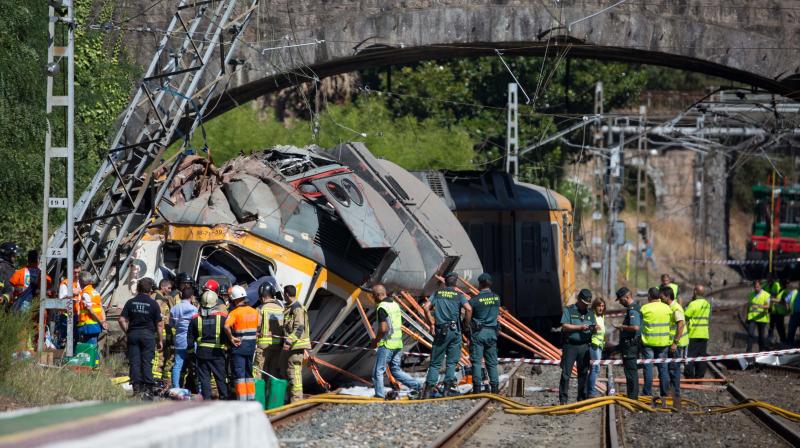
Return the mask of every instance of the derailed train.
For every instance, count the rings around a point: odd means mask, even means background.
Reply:
[[[120,308],[129,297],[136,280],[147,275],[158,280],[170,272],[187,272],[200,279],[211,277],[230,283],[254,284],[271,275],[283,284],[294,284],[310,315],[312,341],[322,342],[312,350],[317,357],[358,375],[369,376],[372,352],[358,348],[368,346],[369,336],[355,301],[361,302],[371,320],[375,305],[365,288],[380,281],[391,290],[404,290],[417,297],[431,294],[438,286],[437,276],[452,271],[471,282],[486,268],[495,275],[507,306],[523,320],[552,323],[572,288],[569,203],[554,193],[499,177],[474,173],[464,177],[433,173],[410,173],[388,161],[375,158],[363,144],[351,142],[326,151],[315,148],[279,147],[229,161],[218,169],[199,156],[183,159],[169,186],[169,194],[157,206],[159,218],[148,224],[148,231],[134,247],[132,268],[122,275],[126,286],[114,289],[110,306]],[[406,323],[425,338],[431,337],[410,319]],[[154,173],[157,178],[172,167],[163,167]],[[335,372],[322,370],[325,377],[335,379]],[[540,196],[553,199],[542,203],[532,199]],[[482,194],[470,182],[485,185]],[[498,182],[506,187],[505,193],[495,188]]]

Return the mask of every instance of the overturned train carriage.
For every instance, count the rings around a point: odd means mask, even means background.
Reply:
[[[573,209],[568,199],[554,191],[540,186],[515,181],[507,172],[459,172],[418,172],[413,174],[429,186],[454,213],[468,234],[486,272],[492,274],[494,281],[493,289],[501,295],[504,306],[518,318],[546,337],[554,336],[550,329],[558,324],[563,306],[576,290],[574,266],[573,223]]]
[[[312,340],[365,348],[369,338],[355,301],[360,300],[371,320],[374,309],[371,297],[361,289],[382,281],[391,290],[405,290],[416,296],[431,294],[437,285],[437,276],[449,270],[472,282],[483,269],[472,242],[449,208],[426,184],[393,163],[375,158],[361,143],[350,143],[323,152],[313,148],[280,147],[231,160],[218,169],[199,156],[182,159],[165,198],[157,206],[159,218],[150,223],[144,237],[133,246],[131,268],[117,277],[121,284],[113,290],[111,305],[120,308],[131,295],[133,286],[140,277],[162,278],[167,270],[192,273],[196,278],[210,277],[251,284],[271,275],[282,284],[296,284],[299,298],[309,311]],[[370,376],[372,352],[319,344],[312,351],[322,359],[358,375]],[[322,367],[324,377],[335,380],[336,374]],[[155,171],[157,179],[172,167]],[[417,333],[428,336],[422,328],[416,328]]]

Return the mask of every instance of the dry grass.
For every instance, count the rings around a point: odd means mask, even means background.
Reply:
[[[128,399],[128,395],[120,386],[112,384],[110,377],[101,370],[83,373],[78,373],[63,367],[41,367],[30,361],[16,361],[0,384],[0,393],[28,406],[37,406],[86,400],[121,401]]]
[[[112,384],[111,377],[115,372],[124,370],[124,360],[119,357],[110,357],[103,361],[104,368],[93,372],[79,373],[63,367],[42,367],[31,361],[13,359],[13,353],[25,347],[28,338],[33,332],[33,324],[29,314],[16,313],[0,310],[0,402],[14,403],[5,407],[37,406],[87,400],[119,401],[127,399],[125,391],[119,386]]]

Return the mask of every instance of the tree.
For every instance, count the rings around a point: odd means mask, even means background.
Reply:
[[[0,239],[16,241],[26,248],[38,248],[41,243],[41,221],[43,186],[44,137],[48,122],[45,112],[45,70],[47,43],[47,1],[0,0],[0,62],[0,132],[0,154],[4,163],[0,167],[0,217]],[[76,194],[80,193],[96,170],[100,159],[108,151],[108,139],[116,118],[127,103],[136,70],[128,60],[120,35],[91,30],[80,26],[76,31],[76,118],[75,141]],[[112,1],[93,2],[84,0],[75,2],[76,20],[79,24],[88,23],[90,15],[104,21],[111,20],[115,5]],[[56,130],[63,125],[63,118],[54,114],[49,122]],[[64,214],[53,213],[51,224],[58,225],[64,220]],[[53,185],[53,194],[63,193],[65,185]],[[56,179],[65,169],[57,164],[53,167]],[[58,89],[63,81],[63,72],[55,82]]]

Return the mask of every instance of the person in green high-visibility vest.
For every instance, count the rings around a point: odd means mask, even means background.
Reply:
[[[786,343],[786,338],[785,317],[789,314],[789,310],[785,300],[787,291],[782,288],[783,281],[773,278],[771,273],[763,289],[770,294],[770,305],[769,314],[770,320],[769,325],[769,329],[767,338],[770,344],[774,344],[776,342],[774,338],[776,332],[780,343]]]
[[[642,333],[643,353],[645,359],[662,359],[667,357],[671,342],[669,329],[672,313],[669,306],[660,301],[660,289],[651,287],[648,291],[648,303],[644,304],[640,310],[642,317]],[[669,375],[668,366],[665,362],[656,364],[659,378],[659,395],[662,407],[666,407],[666,397],[668,393]],[[643,395],[652,396],[652,404],[655,408],[657,398],[652,394],[653,364],[648,363],[643,365],[644,380]]]
[[[669,335],[671,340],[671,344],[668,353],[669,358],[685,358],[689,341],[686,330],[684,309],[674,297],[673,289],[668,286],[662,286],[660,289],[660,298],[662,302],[669,306],[671,313],[670,318]],[[672,390],[673,406],[679,409],[681,408],[680,393],[681,369],[681,364],[677,362],[669,362],[668,369],[670,382],[670,386]]]
[[[414,391],[419,391],[423,384],[404,372],[401,367],[402,349],[403,351],[402,315],[400,307],[395,301],[393,296],[388,296],[385,286],[381,284],[375,284],[372,289],[374,297],[377,303],[377,317],[378,325],[375,337],[372,341],[371,348],[377,348],[377,353],[372,378],[376,397],[385,399],[384,378],[387,364],[392,375],[397,381]]]
[[[787,288],[788,292],[785,298],[788,308],[790,314],[788,326],[787,341],[788,345],[792,347],[798,347],[798,340],[795,338],[798,327],[800,327],[800,299],[798,299],[798,289],[796,288],[789,290],[789,284],[787,284]]]
[[[661,277],[661,284],[659,288],[662,286],[666,286],[672,289],[674,298],[680,303],[679,291],[679,287],[673,280],[669,274],[664,273]]]
[[[603,352],[605,345],[605,337],[606,333],[605,316],[606,302],[601,298],[595,298],[592,303],[591,309],[594,314],[596,326],[591,338],[589,351],[591,360],[602,360]],[[587,383],[587,398],[593,398],[599,395],[596,387],[596,383],[600,368],[600,364],[595,364],[590,367],[589,377]]]
[[[687,355],[689,357],[708,356],[707,350],[709,338],[709,330],[711,311],[711,304],[704,298],[705,292],[705,287],[699,284],[694,287],[692,299],[685,309],[685,314],[688,331],[689,343]],[[693,362],[687,364],[683,372],[687,378],[704,378],[707,367],[707,362]]]
[[[770,294],[762,289],[762,285],[760,279],[753,281],[753,291],[749,293],[747,303],[745,307],[748,334],[746,351],[751,353],[757,332],[758,348],[760,352],[768,349],[766,334],[769,323],[769,314]]]

